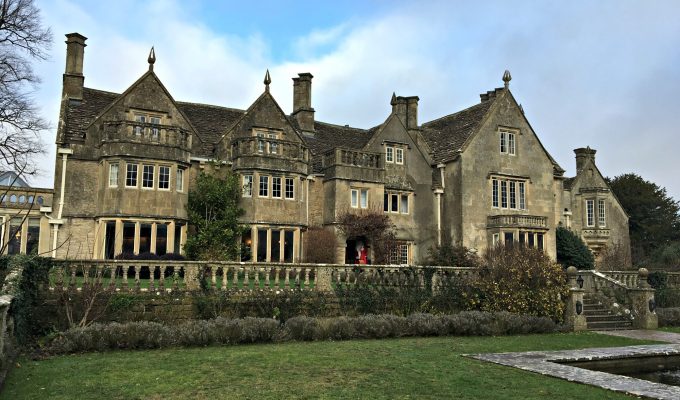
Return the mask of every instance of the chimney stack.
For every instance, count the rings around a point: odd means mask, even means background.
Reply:
[[[573,151],[576,155],[576,165],[577,173],[582,170],[587,160],[591,160],[594,165],[595,159],[596,150],[586,147],[588,148],[578,148]]]
[[[390,103],[392,106],[392,113],[396,115],[408,129],[417,129],[418,125],[417,118],[419,96],[410,96],[408,97],[396,96],[394,92]]]
[[[86,46],[85,41],[88,39],[78,33],[71,33],[65,35],[67,39],[65,43],[67,44],[66,66],[63,78],[63,88],[62,97],[67,97],[77,99],[82,99],[84,82],[83,68],[84,50]]]
[[[311,88],[313,75],[310,73],[299,73],[297,78],[293,78],[293,116],[296,120],[299,126],[303,131],[310,132],[314,132],[314,115],[315,111],[311,104]]]

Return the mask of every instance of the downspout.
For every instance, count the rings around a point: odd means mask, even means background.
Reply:
[[[56,253],[58,242],[58,234],[59,226],[63,224],[62,217],[64,203],[65,189],[66,172],[67,160],[69,154],[73,154],[73,150],[69,148],[59,148],[57,153],[62,155],[62,164],[61,179],[60,194],[59,205],[56,219],[50,221],[53,225],[53,234],[52,257],[56,259]]]
[[[445,186],[445,176],[444,172],[446,165],[443,163],[436,165],[440,172],[440,179],[441,189],[436,189],[435,193],[437,197],[437,228],[438,246],[441,246],[442,242],[442,224],[441,220],[442,208],[442,204],[441,200],[444,192]]]

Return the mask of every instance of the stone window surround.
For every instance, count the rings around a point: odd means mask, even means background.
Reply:
[[[413,193],[385,190],[384,193],[384,207],[383,209],[385,213],[406,215],[410,214],[412,208],[413,208],[412,204],[411,195]],[[394,208],[393,203],[394,197],[392,196],[397,196],[397,210],[395,211],[392,209]],[[406,211],[403,210],[403,203],[404,197],[406,200]]]
[[[264,140],[258,140],[256,147],[258,153],[263,154],[278,154],[279,145],[276,141],[280,139],[284,134],[283,130],[267,128],[261,128],[255,127],[252,132],[255,137],[261,138]]]
[[[385,162],[391,164],[403,165],[405,162],[405,151],[409,146],[405,144],[394,142],[382,142],[385,146]]]
[[[528,211],[528,189],[530,181],[525,177],[504,175],[494,174],[490,174],[492,208],[497,209],[502,209]],[[514,189],[515,197],[511,200],[512,186],[511,182],[514,183]],[[505,196],[503,196],[504,192],[503,187],[505,187]],[[511,207],[514,203],[515,207]]]
[[[295,192],[295,177],[280,175],[261,174],[258,172],[250,172],[242,175],[243,177],[248,176],[252,176],[254,182],[258,182],[258,198],[274,199],[278,200],[282,199],[290,201],[296,199]],[[286,184],[289,179],[293,181],[293,197],[287,197]],[[280,196],[274,196],[274,178],[280,179]],[[260,189],[262,183],[261,178],[267,178],[267,195],[261,195]],[[242,197],[254,197],[245,195]]]
[[[127,189],[157,190],[164,191],[172,191],[171,182],[173,182],[172,175],[173,165],[163,162],[127,161],[123,159],[118,160],[109,161],[109,188],[117,188],[119,185],[111,186],[110,175],[111,174],[110,169],[112,165],[118,165],[122,162],[125,166],[124,184],[123,187]],[[176,164],[174,168],[176,172],[175,189],[178,192],[183,192],[185,168]],[[143,187],[143,176],[144,166],[153,166],[153,187]],[[165,167],[169,168],[168,179],[168,188],[159,188],[160,176],[160,167]],[[135,165],[136,167],[135,177],[136,185],[128,185],[128,166]],[[180,178],[182,181],[182,186],[181,188],[177,186]],[[142,179],[140,179],[140,169],[142,172]],[[120,179],[120,172],[118,172],[118,179]],[[120,166],[119,166],[118,171],[120,171]]]
[[[607,228],[607,199],[596,195],[597,196],[590,196],[584,199],[583,226],[590,228]],[[590,220],[588,215],[589,211],[589,204],[592,204],[592,221]]]
[[[177,221],[169,219],[157,219],[125,217],[126,218],[102,218],[98,220],[101,237],[98,243],[100,247],[99,251],[102,259],[106,258],[105,252],[106,250],[106,228],[107,222],[115,222],[116,226],[114,251],[114,255],[122,254],[123,245],[123,227],[124,223],[135,223],[134,254],[139,254],[141,224],[147,224],[151,225],[151,234],[150,251],[155,254],[156,248],[156,240],[157,224],[163,224],[167,225],[166,240],[166,247],[168,253],[172,252],[177,253],[175,250],[175,230],[178,225],[181,229],[180,234],[179,254],[184,254],[183,246],[186,242],[187,228],[187,223],[182,221]]]
[[[506,127],[499,127],[498,130],[499,144],[499,148],[500,154],[503,154],[513,156],[517,156],[517,139],[520,134],[519,129]]]
[[[242,185],[243,189],[242,193],[242,197],[252,197],[254,176],[253,174],[244,174],[242,177]]]
[[[412,250],[413,244],[411,241],[401,240],[396,240],[393,246],[390,250],[389,259],[389,265],[410,265],[412,262]],[[396,258],[398,262],[395,262],[395,258]]]

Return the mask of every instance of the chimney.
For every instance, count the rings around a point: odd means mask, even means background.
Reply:
[[[596,150],[586,147],[588,148],[578,148],[573,151],[576,155],[576,165],[577,173],[582,170],[587,160],[591,160],[594,165],[595,161],[595,156]]]
[[[410,97],[396,96],[394,92],[390,103],[392,106],[392,113],[398,117],[407,128],[411,129],[415,129],[418,127],[417,118],[419,96],[408,96]]]
[[[67,39],[65,43],[67,44],[66,67],[63,77],[63,88],[62,97],[67,97],[77,99],[82,99],[83,95],[84,78],[83,71],[83,65],[85,42],[88,39],[78,33],[71,33],[65,35]]]
[[[297,78],[293,78],[293,116],[296,120],[299,126],[303,131],[312,132],[314,131],[314,115],[315,111],[311,104],[311,88],[313,75],[310,73],[299,73]]]
[[[406,97],[407,107],[407,122],[406,126],[410,129],[418,129],[418,121],[417,117],[418,113],[418,106],[419,96],[412,96]]]
[[[402,122],[406,127],[407,123],[407,103],[406,98],[401,96],[397,96],[394,92],[390,103],[392,106],[392,114],[396,115]]]

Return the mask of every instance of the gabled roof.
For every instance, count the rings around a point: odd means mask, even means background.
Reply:
[[[571,190],[571,189],[573,186],[574,181],[575,183],[576,177],[572,177],[570,178],[565,178],[563,181],[563,186],[565,190]]]
[[[65,123],[63,135],[65,141],[75,141],[84,140],[85,134],[87,128],[95,118],[98,115],[118,98],[119,94],[110,92],[87,88],[83,88],[83,97],[82,101],[69,101],[65,109]]]
[[[495,99],[490,99],[463,110],[423,124],[422,127],[422,133],[423,137],[434,153],[433,161],[436,163],[443,163],[453,160],[471,135],[477,130],[489,110],[495,101]]]
[[[177,102],[178,107],[190,121],[203,140],[200,144],[200,147],[194,146],[193,152],[196,152],[195,156],[204,157],[208,157],[213,155],[215,144],[220,141],[225,129],[229,128],[235,124],[245,113],[245,111],[236,109],[195,103]]]
[[[367,130],[315,121],[314,125],[315,129],[314,137],[310,136],[302,135],[303,140],[310,150],[312,154],[313,172],[321,172],[321,155],[329,150],[338,147],[344,147],[354,149],[362,149],[379,127],[375,127]],[[294,127],[299,130],[294,118],[289,118]]]

